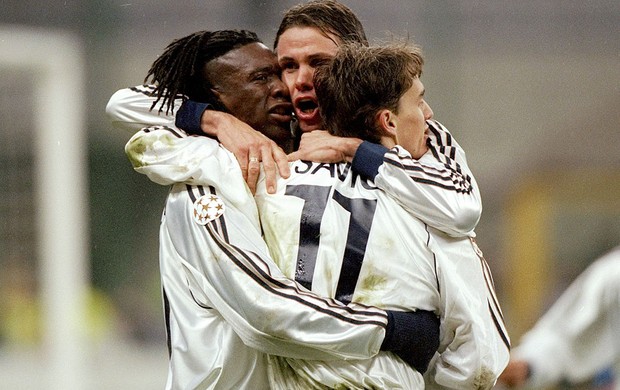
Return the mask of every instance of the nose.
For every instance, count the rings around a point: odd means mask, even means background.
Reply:
[[[275,98],[281,98],[290,99],[290,94],[288,89],[285,84],[279,77],[275,77],[272,83],[270,90],[271,95]]]
[[[424,100],[424,105],[423,112],[425,120],[429,120],[432,119],[434,114],[429,104],[425,101]]]
[[[296,76],[295,83],[295,88],[300,91],[312,90],[313,86],[313,79],[314,69],[308,66],[300,66]]]

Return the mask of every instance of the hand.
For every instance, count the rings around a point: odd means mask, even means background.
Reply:
[[[262,162],[265,173],[267,193],[275,193],[276,189],[277,172],[284,178],[289,178],[290,172],[286,153],[273,141],[244,122],[229,114],[211,110],[205,110],[201,119],[201,129],[208,135],[215,136],[224,147],[234,154],[241,168],[242,174],[252,193],[255,193],[260,171],[260,162]]]
[[[528,378],[530,373],[530,369],[529,365],[526,361],[518,360],[513,360],[511,359],[506,367],[498,379],[498,382],[503,384],[508,387],[518,387],[524,384]]]
[[[362,140],[355,138],[336,137],[323,130],[316,130],[302,134],[298,150],[288,155],[288,161],[302,160],[325,163],[333,163],[345,161],[352,161],[354,155]]]
[[[380,349],[386,351],[390,351],[396,354],[408,364],[422,374],[426,371],[430,362],[439,346],[440,324],[439,319],[433,312],[422,310],[418,310],[414,312],[401,312],[388,310],[388,325],[386,331],[386,336]]]

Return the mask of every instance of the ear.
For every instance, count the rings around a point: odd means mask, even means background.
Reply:
[[[397,133],[397,118],[395,114],[391,110],[387,109],[381,109],[377,115],[377,122],[378,126],[382,131],[383,135],[395,138]]]

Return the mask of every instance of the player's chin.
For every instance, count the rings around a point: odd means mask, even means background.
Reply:
[[[261,133],[262,133],[274,141],[284,141],[292,138],[292,135],[290,126],[290,122],[270,122],[270,123],[261,129],[260,128]]]
[[[322,122],[314,121],[315,120],[311,121],[298,120],[299,126],[299,127],[302,131],[303,132],[310,132],[316,130],[322,130],[325,128],[322,124]]]

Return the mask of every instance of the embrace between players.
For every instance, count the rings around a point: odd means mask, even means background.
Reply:
[[[175,40],[154,63],[146,78],[154,84],[117,91],[106,108],[116,126],[139,130],[126,145],[127,154],[135,169],[160,185],[171,185],[160,228],[160,265],[170,359],[167,388],[318,389],[420,389],[425,388],[490,389],[508,361],[510,344],[488,266],[475,242],[474,228],[481,214],[480,195],[461,148],[441,124],[433,120],[421,80],[423,58],[418,47],[401,43],[369,48],[361,23],[349,8],[333,0],[317,0],[287,10],[275,38],[275,55],[252,32],[235,30],[203,31]]]

